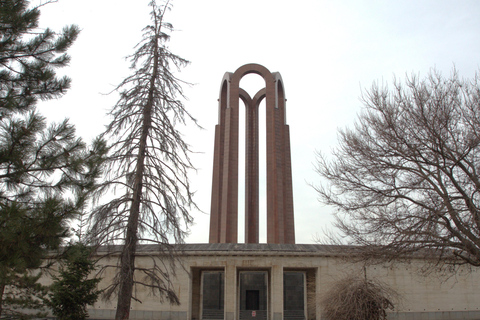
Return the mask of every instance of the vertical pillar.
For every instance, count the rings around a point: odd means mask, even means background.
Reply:
[[[251,100],[247,92],[242,92],[243,100],[246,106],[245,137],[246,146],[245,167],[245,243],[259,243],[259,120],[258,111],[259,105],[265,94],[265,90],[261,89]]]
[[[291,161],[290,138],[289,129],[289,125],[284,125],[285,133],[284,138],[285,150],[284,155],[285,159],[284,161],[285,173],[283,177],[284,179],[284,197],[283,195],[285,213],[284,217],[285,221],[284,223],[285,227],[285,243],[295,244],[295,228],[294,219],[293,196],[292,180]]]
[[[223,173],[222,182],[220,214],[220,243],[237,243],[237,237],[238,203],[238,108],[231,107],[226,110],[226,112],[223,165]]]
[[[211,204],[210,226],[209,243],[216,243],[220,242],[220,226],[221,222],[220,218],[220,211],[221,189],[220,178],[222,175],[223,151],[223,139],[222,135],[223,129],[219,124],[215,128],[215,141],[214,154],[213,177],[212,187]]]
[[[278,232],[279,228],[277,183],[276,179],[277,171],[275,140],[275,105],[273,100],[275,87],[267,87],[266,114],[266,144],[267,176],[267,243],[281,243],[279,237]]]
[[[271,271],[271,283],[270,287],[271,289],[270,293],[271,301],[271,312],[272,318],[270,319],[277,320],[283,320],[283,266],[279,265],[273,265]]]
[[[233,320],[237,319],[236,311],[237,311],[237,280],[236,269],[235,265],[229,265],[227,264],[225,268],[225,305],[224,303],[225,311],[225,320]]]
[[[325,281],[324,274],[325,269],[321,267],[320,267],[316,269],[315,288],[316,288],[315,295],[315,302],[319,302],[321,298],[320,292],[320,288],[322,288],[322,281]],[[322,306],[320,303],[316,303],[315,314],[315,318],[313,319],[321,319],[322,310]]]
[[[228,84],[231,74],[227,72],[222,80],[219,101],[219,112],[218,123],[215,127],[214,157],[212,187],[211,204],[210,229],[209,243],[217,243],[221,242],[220,235],[221,235],[222,217],[221,211],[222,203],[223,180],[224,170],[225,138],[225,132],[226,112],[228,105],[228,90],[229,86]]]

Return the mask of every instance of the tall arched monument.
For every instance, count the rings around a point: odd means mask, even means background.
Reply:
[[[215,141],[209,243],[238,243],[238,196],[239,118],[240,106],[238,100],[242,100],[245,106],[245,144],[245,243],[259,243],[259,122],[258,111],[261,101],[265,98],[266,114],[266,141],[267,239],[267,243],[291,244],[295,242],[290,144],[289,128],[286,122],[286,102],[283,82],[279,72],[271,72],[266,68],[258,64],[247,64],[237,69],[234,73],[226,72],[221,83],[219,102],[219,121],[215,129]],[[259,74],[265,81],[265,86],[252,97],[240,87],[240,80],[249,73]]]

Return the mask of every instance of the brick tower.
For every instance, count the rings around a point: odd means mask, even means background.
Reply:
[[[285,97],[282,78],[278,72],[271,73],[267,68],[257,64],[248,64],[238,68],[234,73],[226,72],[222,80],[219,101],[219,122],[215,129],[215,141],[209,243],[237,243],[238,207],[239,99],[245,104],[246,139],[245,178],[245,243],[259,243],[259,125],[258,108],[262,99],[266,100],[266,138],[267,180],[267,243],[295,243],[290,145],[289,129],[285,117]],[[244,90],[239,87],[242,77],[251,73],[259,74],[265,81],[265,86],[252,97]]]

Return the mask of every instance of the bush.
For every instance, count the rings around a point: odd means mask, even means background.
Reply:
[[[398,297],[397,293],[386,285],[382,283],[355,276],[350,276],[336,282],[326,293],[322,300],[323,316],[330,320],[375,320],[386,319],[386,309],[394,309],[394,303]]]

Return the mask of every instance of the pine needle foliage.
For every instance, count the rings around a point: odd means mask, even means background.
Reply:
[[[172,243],[182,243],[192,219],[189,212],[195,205],[187,174],[193,167],[189,157],[191,152],[190,147],[183,139],[180,129],[189,123],[196,125],[196,121],[183,105],[184,96],[182,86],[187,84],[176,77],[176,72],[187,65],[188,61],[172,53],[167,45],[173,26],[165,21],[164,16],[171,6],[168,2],[160,6],[151,0],[151,24],[144,28],[143,38],[137,46],[134,54],[130,57],[132,74],[122,81],[115,90],[121,95],[110,113],[112,119],[103,136],[111,143],[104,184],[98,193],[98,197],[115,191],[110,201],[98,205],[93,213],[90,233],[97,244],[121,244],[120,259],[115,279],[106,292],[107,297],[118,293],[117,319],[128,319],[134,285],[143,285],[152,289],[152,293],[174,304],[180,303],[171,283],[175,262]],[[135,266],[137,244],[154,243],[163,259],[152,258],[152,268],[142,269]]]
[[[102,156],[106,151],[104,142],[97,140],[89,151],[84,142],[76,136],[74,127],[66,121],[49,125],[46,120],[35,108],[37,101],[61,97],[70,86],[70,78],[56,76],[56,69],[67,65],[70,59],[66,52],[79,33],[78,26],[68,26],[60,33],[38,29],[39,7],[29,9],[29,2],[24,0],[5,0],[0,2],[0,299],[0,318],[19,318],[27,316],[21,310],[28,309],[39,311],[42,307],[42,299],[47,291],[36,282],[40,276],[39,270],[48,251],[57,249],[68,234],[68,223],[83,209],[87,195],[91,190],[99,173]],[[31,311],[30,316],[34,317],[40,315]]]
[[[66,26],[60,34],[56,33],[50,29],[40,30],[38,24],[40,13],[39,8],[29,9],[29,1],[21,0],[5,0],[0,2],[0,35],[0,78],[1,88],[0,103],[1,117],[10,112],[29,111],[39,99],[46,100],[61,97],[70,86],[71,80],[67,77],[58,78],[54,69],[68,65],[70,57],[65,51],[73,44],[79,33],[79,29],[76,25]]]
[[[60,320],[84,320],[88,318],[87,305],[93,305],[97,300],[101,292],[97,287],[98,283],[102,280],[99,278],[88,278],[96,270],[95,262],[91,257],[93,249],[79,242],[70,245],[66,247],[61,259],[59,260],[60,266],[58,276],[53,277],[54,281],[49,290],[48,305],[51,309],[55,317]]]

